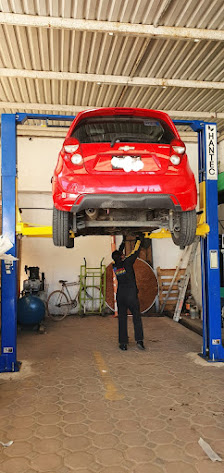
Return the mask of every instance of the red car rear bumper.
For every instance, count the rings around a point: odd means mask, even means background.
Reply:
[[[53,198],[55,207],[60,210],[69,211],[76,213],[82,210],[90,208],[129,208],[150,209],[163,208],[186,211],[195,209],[197,202],[197,192],[193,174],[191,171],[178,177],[175,175],[154,176],[138,175],[138,180],[136,174],[129,174],[120,176],[92,175],[87,174],[83,175],[69,176],[58,177],[54,176],[53,183]]]

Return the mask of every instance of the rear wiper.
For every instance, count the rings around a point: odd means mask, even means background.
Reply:
[[[123,138],[129,138],[133,136],[132,133],[122,133],[115,135],[113,139],[111,141],[110,146],[113,147],[116,141],[120,141]]]
[[[114,136],[114,137],[111,141],[110,146],[113,147],[116,142],[116,141],[120,141],[124,138],[129,138],[131,137],[133,142],[140,142],[142,141],[141,138],[147,140],[148,144],[149,143],[154,141],[151,141],[149,136],[147,134],[141,133],[135,135],[132,133],[122,133]]]

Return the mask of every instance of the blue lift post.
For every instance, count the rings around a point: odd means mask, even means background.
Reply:
[[[1,132],[2,138],[2,234],[8,236],[14,247],[9,252],[16,257],[16,218],[15,214],[16,202],[16,126],[15,115],[6,114],[2,116],[2,128]],[[12,264],[10,274],[7,273],[4,261],[2,261],[1,284],[1,345],[0,368],[0,372],[9,371],[18,371],[17,355],[16,351],[17,327],[16,319],[17,309],[17,265],[15,260]]]
[[[2,234],[7,235],[13,244],[13,248],[8,252],[16,257],[17,248],[16,247],[16,190],[17,168],[17,141],[16,124],[23,124],[26,120],[30,118],[38,120],[45,119],[57,121],[72,121],[75,116],[68,116],[16,114],[2,114],[1,142],[2,144]],[[14,261],[8,273],[9,268],[6,268],[4,261],[2,261],[1,268],[1,342],[0,368],[0,372],[11,372],[19,370],[19,363],[17,360],[17,263]]]
[[[218,213],[218,191],[217,187],[218,173],[217,133],[217,128],[215,123],[203,123],[199,144],[202,150],[200,154],[202,158],[202,168],[201,179],[205,181],[206,189],[206,221],[210,227],[210,231],[206,238],[201,240],[201,248],[203,299],[203,356],[210,361],[224,361],[224,348],[222,342],[221,317],[220,284],[219,259]]]
[[[177,120],[173,122],[177,124],[190,126],[198,135],[199,183],[205,182],[206,202],[206,221],[210,227],[210,231],[206,238],[201,238],[201,263],[202,285],[203,323],[203,347],[202,356],[208,360],[213,362],[224,361],[224,348],[222,342],[221,317],[220,284],[219,259],[218,215],[218,190],[217,186],[218,176],[217,130],[216,123],[208,123],[199,121]]]
[[[218,253],[219,249],[218,234],[217,156],[216,124],[203,122],[196,120],[174,120],[175,124],[190,126],[198,135],[199,167],[199,182],[206,181],[206,220],[210,227],[210,232],[205,239],[201,237],[203,314],[203,356],[209,361],[224,361],[224,348],[222,344],[221,331],[220,277],[219,272]],[[17,173],[16,162],[16,125],[25,123],[26,119],[64,121],[73,121],[74,116],[59,115],[27,114],[2,114],[2,234],[7,234],[14,245],[10,253],[16,256],[16,177]],[[4,262],[2,262],[2,305],[1,309],[2,325],[1,343],[0,372],[18,370],[17,353],[16,335],[17,331],[17,300],[16,285],[17,279],[16,262],[13,263],[11,274],[7,274]]]

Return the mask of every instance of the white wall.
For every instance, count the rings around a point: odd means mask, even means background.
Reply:
[[[19,137],[17,141],[18,171],[19,180],[18,181],[18,191],[28,191],[51,192],[51,182],[50,182],[57,159],[59,151],[60,151],[63,141],[62,139],[54,138],[38,138],[34,137],[30,138],[23,137]]]
[[[219,143],[218,148],[218,159],[219,169],[219,173],[224,172],[224,140],[223,140]]]
[[[224,140],[223,140],[219,143],[218,150],[218,157],[219,169],[219,173],[220,173],[224,172]],[[220,234],[224,233],[224,204],[220,204],[222,205],[219,205],[218,209],[219,223],[220,221],[219,228],[219,232]]]
[[[22,268],[23,270],[25,265],[32,266],[40,266],[40,271],[45,273],[47,287],[49,292],[60,287],[59,279],[64,279],[70,281],[77,281],[80,273],[80,265],[83,264],[83,258],[86,257],[88,267],[98,267],[103,256],[107,265],[111,262],[110,253],[110,237],[98,236],[100,237],[87,236],[89,237],[79,237],[75,242],[75,249],[67,249],[55,247],[51,239],[49,238],[28,238],[24,237],[22,241]],[[22,270],[21,279],[21,285],[23,280],[27,278],[26,274]]]

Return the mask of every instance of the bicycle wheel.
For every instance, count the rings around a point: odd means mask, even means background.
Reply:
[[[100,309],[100,299],[101,301],[101,310],[102,308],[103,295],[100,292],[100,289],[97,287],[87,287],[85,294],[83,289],[83,292],[82,290],[81,302],[81,306],[84,314],[98,313]],[[101,294],[101,298],[100,295],[100,293]]]
[[[59,321],[63,319],[67,316],[69,310],[70,304],[69,300],[66,294],[63,292],[59,290],[54,290],[49,296],[47,302],[47,309],[49,317],[50,317],[55,321]]]

